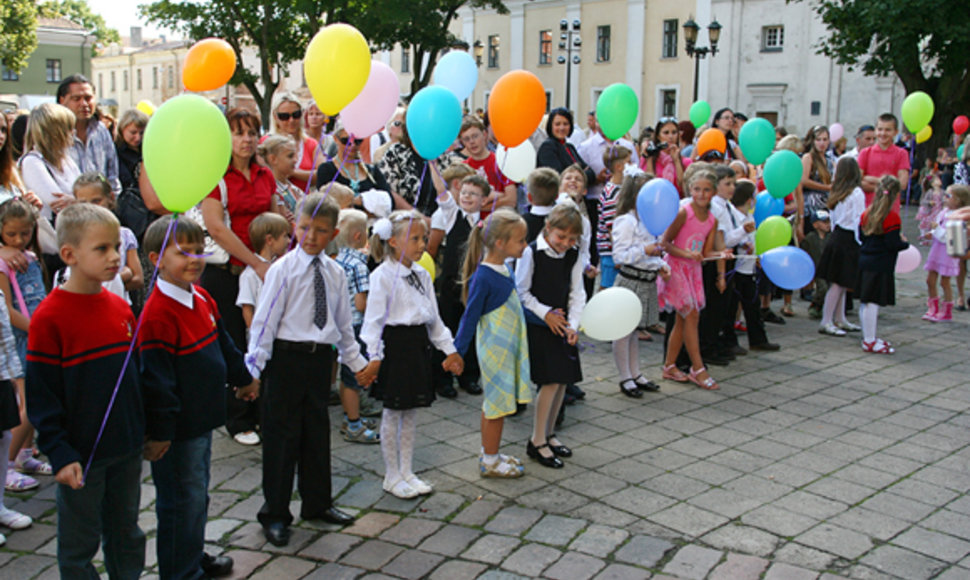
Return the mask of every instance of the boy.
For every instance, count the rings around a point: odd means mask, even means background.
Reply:
[[[800,243],[800,247],[810,255],[817,268],[825,243],[825,239],[831,228],[829,213],[824,210],[817,210],[810,217],[813,229]],[[824,297],[828,290],[828,281],[815,276],[811,299],[812,304],[809,308],[809,315],[814,319],[822,319],[822,307],[824,303]]]
[[[722,364],[748,352],[734,342],[721,338],[721,330],[729,314],[728,305],[733,288],[727,282],[726,271],[734,268],[734,259],[705,262],[702,267],[705,293],[707,304],[700,314],[699,333],[701,353],[705,361],[711,364]],[[710,202],[710,212],[717,220],[717,231],[715,239],[715,248],[722,250],[733,250],[742,242],[746,235],[754,231],[754,223],[747,220],[738,220],[732,212],[731,200],[735,192],[736,173],[727,165],[715,165],[712,170],[718,179],[716,194]]]
[[[531,204],[529,212],[523,215],[527,225],[527,242],[535,241],[545,226],[545,218],[553,209],[558,196],[560,183],[559,175],[553,170],[549,168],[539,168],[531,172],[527,180],[528,198]]]
[[[616,270],[612,256],[612,228],[615,217],[617,199],[624,177],[623,169],[632,156],[631,151],[624,147],[611,147],[603,153],[603,163],[610,173],[610,179],[604,186],[598,203],[597,246],[600,262],[600,285],[603,289],[613,287],[616,275]]]
[[[265,502],[257,515],[268,541],[277,546],[285,546],[289,541],[292,518],[289,508],[295,469],[299,469],[298,489],[302,500],[301,517],[305,520],[321,519],[330,523],[346,525],[354,521],[353,517],[333,507],[331,491],[330,433],[327,390],[319,388],[321,377],[331,376],[334,344],[337,348],[339,359],[357,374],[367,366],[353,333],[346,277],[342,268],[325,254],[325,249],[338,233],[336,226],[339,211],[336,203],[320,194],[312,194],[306,198],[296,224],[295,235],[301,245],[275,262],[267,273],[251,329],[246,361],[250,371],[257,378],[265,370],[263,396],[263,487]]]
[[[343,269],[347,279],[354,335],[362,346],[359,338],[369,287],[369,272],[367,266],[367,257],[362,250],[366,245],[367,217],[363,211],[352,209],[344,209],[339,212],[338,227],[339,233],[336,239],[339,250],[334,259]],[[361,419],[362,397],[366,396],[357,382],[352,371],[344,364],[340,364],[340,383],[339,394],[344,413],[340,431],[346,441],[362,443],[379,443],[380,439],[376,421]]]
[[[249,225],[249,234],[254,252],[260,260],[271,263],[286,252],[291,239],[291,225],[282,215],[272,212],[266,212],[256,217]],[[251,266],[247,266],[239,277],[239,291],[236,303],[241,309],[247,329],[251,327],[256,304],[258,300],[263,282]]]
[[[146,391],[166,393],[165,405],[155,410],[150,418],[144,455],[152,462],[152,475],[156,488],[156,510],[158,522],[157,549],[159,572],[162,578],[194,578],[229,574],[233,563],[229,557],[212,557],[204,552],[205,528],[207,516],[212,430],[226,423],[225,384],[241,386],[236,395],[239,399],[254,400],[258,393],[258,384],[246,369],[243,359],[224,327],[215,302],[205,290],[196,285],[204,268],[204,233],[199,225],[187,218],[178,218],[163,252],[163,244],[174,219],[168,215],[154,222],[145,233],[144,247],[159,273],[155,289],[146,301],[138,340],[143,384]]]
[[[907,150],[892,144],[898,132],[898,121],[892,113],[885,113],[879,116],[875,130],[876,138],[875,144],[860,151],[857,160],[863,176],[862,187],[866,194],[866,207],[870,205],[881,177],[885,175],[892,175],[897,177],[902,185],[908,183],[911,168]],[[897,198],[893,206],[894,211],[899,211],[901,196]]]
[[[145,404],[136,363],[124,364],[136,325],[134,317],[126,301],[103,289],[101,283],[113,279],[119,270],[120,224],[111,211],[93,204],[72,204],[59,213],[56,231],[60,257],[72,270],[72,277],[62,286],[51,291],[32,316],[28,342],[26,380],[29,422],[37,429],[39,447],[49,457],[57,480],[57,556],[60,575],[65,578],[95,578],[99,575],[91,561],[101,545],[106,569],[111,578],[138,578],[144,567],[145,535],[138,526],[142,449],[145,432]],[[153,409],[156,398],[146,391],[147,409]],[[117,384],[117,391],[110,414],[105,415]]]
[[[464,308],[461,298],[461,270],[467,242],[472,229],[478,225],[486,198],[490,190],[489,181],[477,174],[466,176],[462,181],[457,207],[453,204],[442,205],[431,217],[431,246],[441,255],[439,273],[435,282],[439,314],[442,320],[452,333],[456,335]],[[456,398],[457,392],[453,385],[453,376],[442,369],[440,363],[445,360],[442,352],[435,350],[432,368],[437,393],[446,398]],[[483,392],[479,383],[480,373],[475,354],[470,351],[466,357],[464,371],[458,378],[459,386],[469,394],[478,395]],[[443,241],[443,251],[438,251]]]
[[[502,206],[515,207],[517,198],[517,187],[515,183],[501,172],[497,162],[495,153],[489,150],[485,126],[477,117],[466,116],[463,120],[459,133],[459,139],[468,157],[464,162],[474,171],[485,179],[489,186],[485,191],[482,213],[487,216],[492,210]]]

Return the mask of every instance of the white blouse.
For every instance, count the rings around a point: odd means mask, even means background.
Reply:
[[[626,265],[643,270],[659,270],[665,263],[661,256],[646,255],[645,246],[657,243],[658,239],[649,232],[639,220],[634,212],[629,212],[615,218],[612,231],[613,243],[613,259],[617,266]]]

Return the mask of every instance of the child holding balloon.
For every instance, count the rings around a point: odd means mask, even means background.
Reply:
[[[939,214],[936,228],[924,237],[932,239],[932,245],[924,268],[928,273],[926,282],[928,291],[927,310],[921,319],[935,322],[951,321],[954,305],[951,278],[958,275],[960,258],[947,255],[945,239],[945,224],[951,212],[962,207],[970,205],[970,187],[963,185],[951,185],[943,196],[944,211]],[[943,302],[940,302],[937,290],[937,281],[943,289]]]

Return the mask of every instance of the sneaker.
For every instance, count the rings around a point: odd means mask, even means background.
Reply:
[[[382,402],[375,399],[364,393],[361,393],[359,411],[362,417],[379,417],[382,413],[383,407]]]
[[[344,440],[349,442],[371,444],[380,443],[380,433],[363,425],[359,429],[355,430],[348,428],[346,430],[342,430]]]
[[[524,468],[520,463],[514,464],[501,458],[491,464],[485,463],[484,457],[480,457],[479,464],[480,476],[484,478],[505,478],[510,479],[522,477],[524,474]]]
[[[775,313],[769,308],[762,308],[761,313],[763,321],[771,323],[784,325],[786,322],[782,317]]]
[[[12,492],[19,492],[31,490],[36,488],[39,486],[39,482],[30,476],[24,475],[12,469],[8,469],[5,484],[5,490]]]
[[[375,419],[362,417],[361,422],[365,428],[373,430],[379,430],[379,421]],[[339,430],[341,434],[346,434],[349,428],[349,423],[345,415],[341,422],[341,425]]]
[[[252,446],[259,445],[261,441],[259,434],[254,431],[246,431],[244,432],[240,432],[234,435],[233,438],[239,444],[247,446]]]
[[[31,526],[33,521],[30,517],[26,515],[6,507],[0,505],[0,524],[14,530],[20,530]]]

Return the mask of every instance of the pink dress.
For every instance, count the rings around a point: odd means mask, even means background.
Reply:
[[[670,280],[657,279],[660,308],[669,311],[674,310],[684,316],[694,310],[701,311],[706,303],[703,285],[702,267],[700,263],[691,259],[668,255],[666,259],[671,271]],[[672,244],[683,250],[702,252],[706,240],[716,221],[709,211],[706,221],[700,221],[694,214],[693,203],[685,206],[686,220]]]
[[[918,220],[921,237],[931,232],[938,226],[937,222],[940,214],[944,208],[943,192],[932,189],[923,193],[920,202],[920,207],[915,218]],[[930,245],[932,240],[922,240],[920,245]]]

